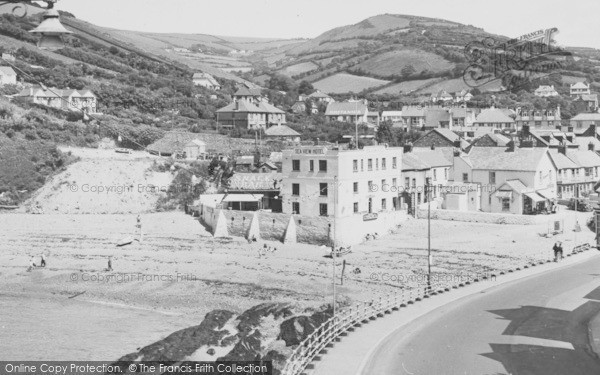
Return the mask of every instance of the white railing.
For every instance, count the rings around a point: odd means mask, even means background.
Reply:
[[[283,370],[281,375],[300,375],[306,368],[324,349],[341,336],[357,326],[414,303],[438,294],[450,291],[471,283],[470,281],[456,285],[435,284],[428,288],[404,290],[398,293],[360,304],[341,311],[318,327],[297,346],[290,356]],[[554,261],[551,251],[542,251],[529,258],[524,266],[504,271],[493,272],[489,270],[484,273],[482,279],[487,279],[488,275],[492,276],[503,275],[507,272],[512,272]],[[575,247],[565,256],[570,256],[591,249],[591,245],[586,243]],[[482,280],[474,279],[474,283]]]

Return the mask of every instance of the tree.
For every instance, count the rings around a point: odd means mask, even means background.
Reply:
[[[395,145],[396,141],[396,140],[393,134],[392,135],[392,130],[390,125],[388,121],[380,123],[380,124],[377,130],[376,135],[376,139],[378,143],[382,144],[386,143],[390,145]]]
[[[307,95],[312,93],[314,91],[314,87],[313,86],[310,82],[304,80],[300,82],[298,90],[299,94],[303,94]]]
[[[415,73],[416,73],[416,70],[413,65],[409,64],[403,67],[401,71],[402,76],[406,78],[409,77]]]

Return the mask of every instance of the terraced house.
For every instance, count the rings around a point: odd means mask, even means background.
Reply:
[[[557,150],[553,150],[550,154],[553,161],[557,169],[557,195],[559,199],[580,198],[586,196],[590,193],[594,192],[594,188],[599,179],[600,160],[600,156],[591,150],[570,150],[565,146],[561,146]]]

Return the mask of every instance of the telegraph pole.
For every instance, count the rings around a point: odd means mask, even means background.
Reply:
[[[333,203],[334,209],[333,225],[332,232],[332,257],[333,271],[332,275],[333,295],[333,315],[335,318],[336,310],[336,245],[335,247],[336,241],[336,227],[335,223],[337,216],[337,203],[336,199],[337,191],[337,176],[334,176],[334,199]]]
[[[431,250],[431,206],[430,185],[429,178],[426,183],[427,194],[428,204],[428,241],[428,268],[427,283],[428,291],[432,290],[431,289],[431,265],[432,261]]]

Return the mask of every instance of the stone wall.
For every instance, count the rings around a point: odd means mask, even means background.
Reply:
[[[529,225],[544,223],[554,220],[562,220],[563,216],[559,214],[549,215],[524,215],[510,214],[492,213],[472,211],[460,211],[436,209],[432,207],[431,212],[431,219],[440,220],[471,222],[498,224]],[[417,210],[417,218],[427,218],[427,208],[421,208]]]

